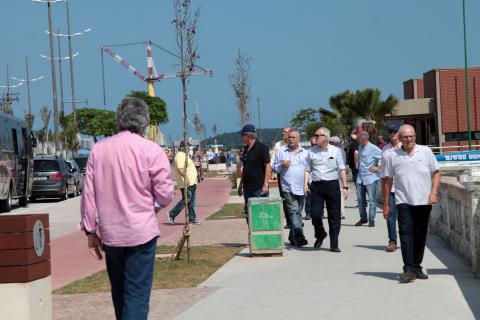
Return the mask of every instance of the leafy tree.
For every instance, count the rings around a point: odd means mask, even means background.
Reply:
[[[163,124],[168,122],[168,114],[165,101],[160,98],[155,96],[153,97],[149,95],[147,91],[131,91],[127,96],[132,97],[138,98],[144,101],[148,105],[149,109],[150,121],[150,125],[159,126],[157,125]]]
[[[96,143],[96,137],[101,136],[111,136],[117,132],[115,114],[115,112],[108,110],[99,109],[91,108],[76,109],[77,124],[77,128],[76,132],[86,135],[93,136]],[[73,122],[73,114],[66,115],[66,120],[69,124],[68,126],[68,130],[72,130]]]
[[[307,108],[305,109],[299,109],[293,116],[293,117],[290,122],[290,125],[295,128],[302,131],[306,130],[306,126],[310,124],[319,120],[319,110],[317,109],[311,108]]]

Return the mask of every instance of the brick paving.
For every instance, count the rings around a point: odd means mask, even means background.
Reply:
[[[201,225],[192,226],[192,233],[191,237],[193,246],[204,245],[246,246],[248,242],[248,229],[244,219],[219,220],[203,220],[218,210],[227,202],[238,202],[239,196],[230,197],[230,182],[226,179],[207,179],[199,185],[197,207],[197,213],[202,221]],[[110,293],[98,293],[94,294],[62,295],[53,295],[53,320],[114,319],[114,313]],[[151,298],[149,319],[172,319],[215,291],[215,288],[200,288],[192,288],[153,290]],[[95,262],[85,249],[85,238],[80,232],[61,238],[63,242],[57,241],[56,245],[57,249],[61,246],[76,246],[69,254],[59,249],[56,253],[74,260],[76,255],[82,252],[84,273],[80,278],[104,269],[104,262]],[[159,245],[175,245],[180,238],[183,227],[183,215],[179,215],[176,225],[168,225],[166,214],[173,204],[159,215],[159,222],[162,235],[159,241]],[[63,271],[56,269],[56,287],[61,287],[58,283],[69,283],[74,278],[78,278],[80,274],[78,269]],[[56,259],[56,268],[68,262],[66,258],[61,264]]]

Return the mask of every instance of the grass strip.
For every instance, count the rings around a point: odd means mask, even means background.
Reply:
[[[207,279],[240,251],[244,247],[234,246],[198,246],[190,248],[192,257],[191,262],[187,261],[186,252],[186,247],[182,253],[179,261],[170,261],[168,257],[156,258],[153,280],[153,289],[167,289],[195,287]],[[55,294],[73,294],[103,292],[110,292],[110,285],[107,272],[108,271],[104,270],[80,280],[74,282],[64,287],[54,291]],[[158,254],[162,254],[169,253],[173,250],[173,246],[160,246],[156,249]]]
[[[238,203],[229,204],[227,203],[218,211],[212,215],[207,218],[207,220],[214,220],[235,219],[243,219],[246,217],[245,216],[243,212],[243,204],[236,204]]]

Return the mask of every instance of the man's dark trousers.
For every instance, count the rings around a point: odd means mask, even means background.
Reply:
[[[331,181],[313,181],[311,185],[312,207],[312,221],[315,231],[315,237],[318,239],[322,239],[326,234],[322,217],[325,203],[327,208],[330,242],[330,248],[338,248],[338,238],[341,226],[341,195],[339,181],[337,180],[333,180]]]
[[[404,272],[419,272],[423,270],[421,266],[423,259],[428,229],[428,225],[431,209],[431,205],[412,206],[407,204],[397,204],[398,214],[399,233],[400,237],[402,256],[404,264]]]
[[[157,236],[147,243],[132,247],[113,247],[104,245],[107,269],[111,285],[112,298],[117,320],[147,320],[149,309],[149,301],[152,284],[157,238]]]

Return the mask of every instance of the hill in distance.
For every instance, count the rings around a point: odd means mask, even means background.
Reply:
[[[264,129],[257,129],[257,138],[271,148],[277,141],[281,140],[282,136],[282,128],[268,128]],[[221,134],[216,137],[217,144],[221,144],[229,148],[241,148],[243,145],[239,131],[226,133]],[[214,144],[214,137],[210,137],[202,141],[202,144]]]

